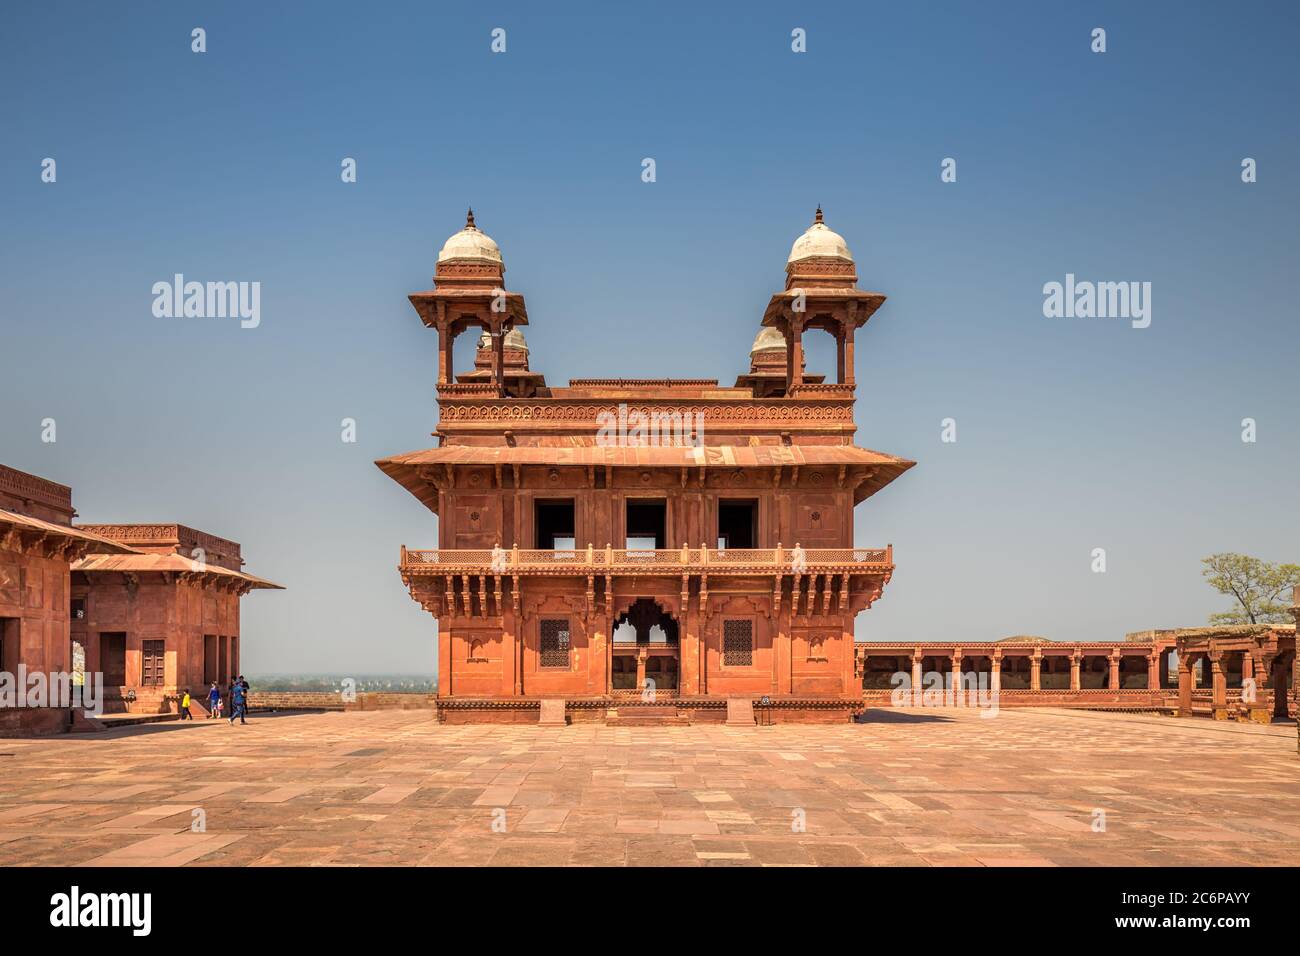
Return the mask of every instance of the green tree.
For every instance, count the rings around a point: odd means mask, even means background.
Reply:
[[[1219,553],[1203,559],[1203,573],[1209,584],[1222,594],[1234,597],[1241,607],[1210,615],[1210,624],[1290,623],[1293,619],[1290,609],[1290,594],[1293,588],[1300,586],[1300,564],[1272,564],[1247,555],[1232,553]]]

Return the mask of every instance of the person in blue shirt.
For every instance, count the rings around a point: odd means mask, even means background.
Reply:
[[[221,698],[221,694],[217,683],[213,681],[208,696],[208,716],[210,720],[219,716],[219,705]]]
[[[240,720],[241,724],[246,724],[245,714],[246,702],[245,690],[241,681],[237,679],[231,684],[231,707],[230,722],[232,726],[237,715]]]

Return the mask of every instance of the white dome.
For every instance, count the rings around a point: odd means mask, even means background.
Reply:
[[[818,207],[814,223],[793,243],[788,263],[814,257],[831,257],[853,262],[853,257],[844,239],[824,224],[822,210]]]
[[[447,239],[439,253],[437,259],[439,263],[450,260],[476,260],[502,264],[503,260],[499,248],[494,240],[475,227],[472,210],[468,214],[466,227]]]
[[[514,328],[505,336],[504,349],[512,349],[529,352],[524,335],[520,329]],[[491,336],[485,329],[478,340],[477,349],[492,349]]]
[[[774,327],[763,327],[755,338],[750,355],[761,352],[779,350],[783,352],[786,350],[786,339],[780,330]]]

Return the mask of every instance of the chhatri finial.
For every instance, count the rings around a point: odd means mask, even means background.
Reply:
[[[823,213],[821,206],[818,204],[815,215],[815,224],[824,224],[824,220]]]
[[[469,207],[467,213],[466,229],[476,229],[476,227],[472,207]]]

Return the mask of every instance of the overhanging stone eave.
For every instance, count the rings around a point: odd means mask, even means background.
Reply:
[[[878,493],[904,473],[915,466],[917,462],[905,459],[897,459],[893,462],[883,465],[873,466],[874,472],[872,476],[861,481],[854,489],[854,506]]]
[[[448,288],[410,293],[408,299],[426,327],[435,328],[437,324],[434,305],[440,301],[452,306],[477,305],[489,308],[499,294],[504,296],[507,306],[507,313],[515,326],[525,326],[529,324],[523,293],[505,290]]]
[[[397,457],[377,460],[374,463],[382,472],[402,486],[434,514],[438,515],[438,489],[419,475],[417,467],[398,460]]]
[[[853,288],[830,289],[826,288],[811,288],[802,290],[806,303],[815,303],[820,301],[839,302],[855,300],[859,303],[854,326],[861,327],[883,304],[887,298],[884,294]],[[784,311],[788,304],[800,294],[800,290],[792,289],[772,294],[760,324],[766,327],[779,327],[784,320]]]

